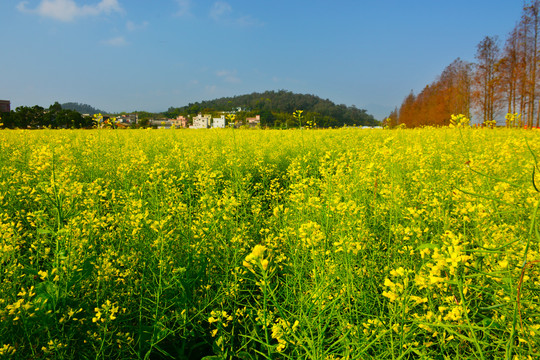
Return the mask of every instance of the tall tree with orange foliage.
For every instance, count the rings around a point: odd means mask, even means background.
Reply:
[[[452,114],[463,114],[469,116],[470,111],[471,93],[471,64],[468,63],[458,58],[448,66],[444,70],[438,78],[432,84],[427,85],[416,97],[412,91],[404,100],[399,110],[398,123],[404,124],[408,127],[413,127],[431,125],[448,125]]]
[[[391,128],[393,128],[398,125],[398,111],[397,107],[396,107],[383,122],[383,126]]]
[[[400,107],[398,116],[398,120],[399,124],[404,124],[409,127],[414,127],[416,122],[417,112],[415,108],[416,98],[412,89],[409,94],[404,100]]]
[[[471,94],[471,64],[458,58],[457,58],[442,72],[439,78],[438,83],[444,94],[444,122],[440,125],[448,125],[451,114],[462,114],[470,118]]]

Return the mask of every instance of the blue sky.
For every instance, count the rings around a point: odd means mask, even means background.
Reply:
[[[0,99],[11,100],[12,107],[37,105],[48,106],[55,102],[82,102],[110,112],[142,110],[156,112],[198,101],[270,90],[284,90],[313,94],[340,104],[355,105],[382,120],[412,90],[418,92],[456,58],[473,61],[477,45],[485,36],[499,35],[502,44],[520,17],[523,4],[522,0],[387,0],[231,0],[225,1],[195,0],[0,0]]]

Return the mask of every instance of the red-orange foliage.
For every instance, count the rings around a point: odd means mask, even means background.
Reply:
[[[476,58],[477,64],[471,64],[458,59],[448,66],[434,82],[428,85],[417,95],[412,92],[406,97],[397,112],[397,123],[412,127],[427,125],[448,125],[451,114],[463,114],[471,118],[472,107],[482,122],[503,118],[504,112],[521,114],[525,125],[532,127],[536,121],[536,127],[540,126],[540,93],[538,84],[540,75],[540,0],[531,0],[524,5],[522,17],[508,37],[501,53],[495,37],[486,37],[478,45]],[[396,122],[395,115],[393,113],[392,124]]]
[[[414,127],[430,125],[449,125],[450,115],[461,113],[469,116],[469,111],[471,92],[471,85],[470,64],[458,58],[445,69],[436,81],[431,84],[426,86],[416,97],[412,91],[405,99],[399,109],[398,124],[404,124],[408,127]]]

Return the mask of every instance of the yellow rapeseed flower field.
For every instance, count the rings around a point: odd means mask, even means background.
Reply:
[[[324,130],[104,130],[0,130],[0,359],[149,359],[413,359],[524,359],[540,357],[540,280],[539,187],[540,131],[507,128],[473,129],[460,119],[453,128],[378,130],[346,129]]]

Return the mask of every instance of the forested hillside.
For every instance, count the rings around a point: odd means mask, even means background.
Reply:
[[[292,113],[296,110],[303,110],[306,120],[314,120],[318,127],[328,127],[362,125],[379,125],[378,121],[363,109],[359,109],[353,105],[349,107],[343,104],[337,105],[328,99],[324,100],[314,95],[304,94],[296,94],[289,91],[282,90],[278,91],[267,91],[263,93],[255,93],[231,97],[225,97],[213,100],[191,103],[185,106],[176,108],[172,107],[165,113],[169,117],[175,117],[179,115],[194,115],[198,113],[211,113],[217,111],[230,111],[242,108],[244,115],[249,116],[256,114],[261,114],[262,126],[296,126]]]
[[[100,113],[106,113],[106,111],[100,110],[93,107],[87,104],[72,102],[67,102],[69,103],[65,103],[61,104],[62,109],[67,109],[76,111],[82,114],[87,114],[92,115]]]

